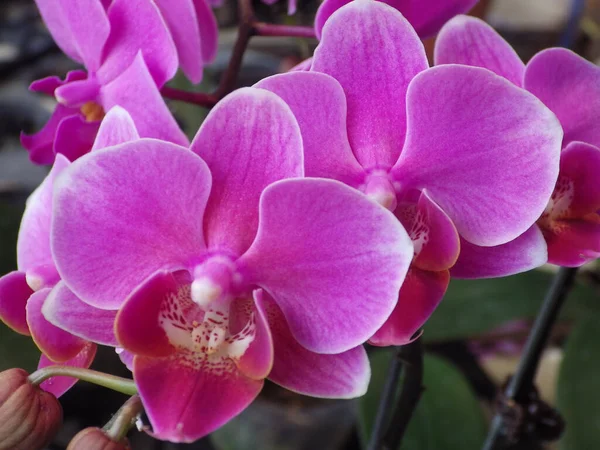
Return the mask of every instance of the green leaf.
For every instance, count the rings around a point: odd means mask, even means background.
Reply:
[[[480,450],[485,438],[486,423],[479,401],[462,375],[455,367],[444,360],[427,354],[424,361],[424,383],[425,389],[404,437],[401,449],[406,450]],[[371,357],[372,369],[372,377],[368,392],[359,402],[360,425],[363,442],[367,442],[367,437],[371,432],[392,351],[378,351]]]
[[[560,450],[588,450],[600,448],[600,391],[599,387],[600,361],[600,328],[597,316],[579,322],[568,339],[559,375],[557,402],[558,409],[566,420],[566,432],[560,442]]]
[[[521,274],[503,278],[476,280],[452,280],[446,296],[425,326],[423,338],[426,342],[462,339],[489,331],[505,322],[520,318],[530,318],[536,316],[554,274],[540,270],[536,270]],[[596,292],[588,286],[578,283],[572,290],[562,318],[570,319],[588,315],[592,312],[600,313]]]

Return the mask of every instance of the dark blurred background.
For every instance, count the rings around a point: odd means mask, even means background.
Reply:
[[[428,351],[426,363],[426,391],[403,447],[408,450],[480,449],[496,387],[514,368],[522,343],[554,269],[546,266],[538,271],[504,280],[453,281],[447,297],[426,327],[424,336]],[[62,75],[78,66],[62,54],[45,29],[32,0],[2,0],[0,7],[0,275],[16,269],[15,247],[19,223],[26,199],[47,173],[47,168],[30,163],[19,142],[19,132],[33,133],[41,128],[54,108],[54,99],[27,91],[32,80],[52,75]],[[369,395],[360,401],[325,401],[292,394],[269,384],[259,399],[244,413],[211,438],[188,446],[158,442],[141,433],[131,432],[130,438],[134,449],[261,449],[265,450],[358,449],[369,431],[390,356],[386,351],[370,349],[373,360],[373,378]],[[592,61],[600,62],[600,0],[493,0],[481,2],[472,13],[486,20],[502,33],[526,60],[543,48],[560,45],[571,48]],[[597,313],[598,287],[597,267],[592,265],[583,271],[569,307],[552,337],[552,346],[546,353],[538,381],[544,399],[552,404],[556,401],[557,379],[564,354],[563,344],[576,322]],[[61,398],[65,414],[64,427],[50,448],[55,450],[64,449],[73,435],[85,426],[102,426],[126,399],[123,395],[85,383],[80,383]],[[251,85],[263,77],[286,70],[310,55],[316,44],[314,40],[279,38],[254,38],[245,56],[239,85]],[[219,56],[207,70],[200,86],[191,86],[180,75],[171,83],[178,88],[208,92],[214,88],[227,64],[236,35],[237,12],[235,1],[228,0],[216,12],[221,28]],[[34,371],[39,354],[31,340],[16,334],[0,323],[0,371],[14,366]],[[311,25],[319,2],[299,0],[297,16],[287,17],[285,0],[271,7],[256,1],[256,9],[261,21]],[[192,137],[207,112],[195,106],[171,101],[170,106],[186,132]],[[111,348],[102,348],[92,368],[124,376],[131,376]],[[562,392],[572,395],[569,386],[586,380],[568,378]],[[585,450],[600,448],[600,440],[598,446],[560,447]],[[592,372],[594,361],[579,355],[589,368]],[[527,442],[523,449],[543,448]]]

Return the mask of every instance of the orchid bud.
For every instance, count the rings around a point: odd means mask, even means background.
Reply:
[[[117,443],[102,430],[98,428],[90,427],[79,432],[72,440],[66,450],[131,450],[128,440],[124,439]]]
[[[11,369],[0,373],[0,449],[27,450],[35,450],[43,448],[47,445],[58,431],[62,423],[62,408],[55,396],[42,390],[29,382],[27,372],[21,369]]]

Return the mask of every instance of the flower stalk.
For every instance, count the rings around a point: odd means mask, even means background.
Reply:
[[[399,347],[389,366],[388,373],[377,414],[368,450],[395,450],[399,447],[405,432],[423,392],[422,380],[423,376],[423,347],[420,337],[409,344]],[[388,420],[391,413],[390,409],[393,405],[397,386],[402,372],[404,372],[404,381],[391,420]],[[385,424],[387,424],[387,430],[384,435]]]
[[[50,378],[57,376],[64,376],[71,377],[105,387],[124,394],[131,395],[137,394],[137,389],[135,384],[132,380],[100,372],[88,369],[73,367],[55,365],[57,366],[49,366],[38,370],[29,376],[30,383],[34,385],[38,385]]]
[[[255,34],[259,36],[278,37],[316,38],[314,27],[287,25],[282,25],[263,23],[254,23]]]
[[[422,384],[423,376],[423,353],[422,338],[420,337],[409,344],[399,348],[396,357],[403,363],[404,371],[404,380],[396,407],[396,409],[392,417],[387,431],[383,438],[383,442],[380,448],[383,450],[398,450],[405,432],[417,406],[424,389]]]
[[[119,410],[104,427],[103,429],[110,438],[116,442],[122,441],[126,436],[130,429],[134,426],[137,419],[144,409],[140,398],[137,394],[131,397],[123,404]]]
[[[562,267],[555,276],[531,331],[515,374],[510,380],[504,392],[505,398],[518,402],[533,385],[540,359],[549,337],[550,333],[562,307],[574,283],[577,269]],[[504,420],[502,414],[496,414],[492,422],[483,450],[498,450],[505,447],[502,442],[504,431]]]

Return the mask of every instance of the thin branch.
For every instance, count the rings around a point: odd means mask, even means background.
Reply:
[[[422,338],[420,337],[410,344],[400,347],[396,357],[402,361],[404,370],[404,379],[402,388],[395,411],[386,434],[383,441],[382,450],[398,450],[405,432],[412,417],[423,392],[423,387],[422,383],[423,375],[423,355]]]
[[[394,356],[390,363],[383,391],[381,395],[377,413],[374,424],[368,448],[368,450],[377,450],[380,443],[387,424],[389,423],[389,417],[395,398],[402,370],[402,363],[400,357]]]
[[[231,92],[236,86],[244,55],[249,43],[251,37],[255,35],[255,13],[252,4],[252,0],[239,0],[238,5],[240,20],[240,25],[238,30],[238,34],[229,62],[228,66],[221,79],[218,87],[213,95],[219,100]]]
[[[166,97],[173,100],[183,101],[189,103],[190,103],[209,108],[214,106],[219,100],[212,94],[201,93],[185,91],[167,86],[164,86],[161,90],[161,94]]]
[[[420,337],[409,344],[399,347],[389,369],[385,390],[377,416],[373,437],[369,449],[397,450],[401,442],[408,425],[422,394],[423,362],[423,349]],[[400,364],[404,373],[404,379],[394,412],[384,436],[381,439],[381,429],[389,414],[387,410],[392,406],[395,390],[400,374]]]
[[[281,25],[262,23],[254,23],[255,34],[259,36],[280,37],[316,38],[314,27],[303,26]]]
[[[515,374],[511,379],[504,393],[506,398],[518,402],[532,387],[542,353],[544,349],[553,326],[572,286],[573,286],[578,268],[561,268],[555,276],[552,284],[547,294],[539,314],[534,323]],[[496,414],[492,422],[483,450],[498,450],[503,434],[504,423],[502,415]]]
[[[127,400],[121,407],[119,410],[104,427],[104,431],[110,438],[116,442],[121,442],[126,436],[130,429],[134,426],[138,416],[140,415],[143,410],[143,406],[140,398],[138,395],[134,395]]]

